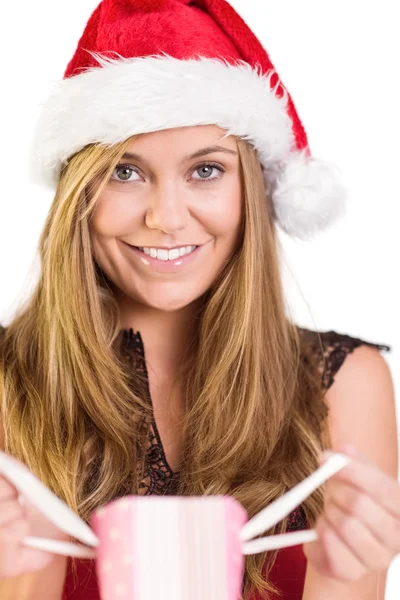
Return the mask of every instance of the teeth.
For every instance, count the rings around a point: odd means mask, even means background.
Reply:
[[[168,252],[168,258],[169,260],[173,260],[177,259],[180,255],[180,250],[178,249],[173,249]]]
[[[185,247],[177,248],[169,251],[165,249],[147,248],[140,247],[139,249],[145,253],[153,258],[157,258],[157,259],[165,261],[170,260],[175,260],[181,256],[191,253],[197,246],[187,246]]]
[[[160,260],[167,261],[168,259],[168,250],[160,249],[162,250],[157,250],[157,254],[156,258]]]

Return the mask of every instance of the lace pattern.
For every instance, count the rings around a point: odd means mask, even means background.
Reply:
[[[344,361],[347,355],[352,352],[358,347],[362,345],[373,347],[379,350],[390,351],[390,346],[370,342],[345,334],[341,334],[334,331],[318,332],[302,328],[298,328],[306,342],[310,344],[314,353],[318,358],[318,369],[322,378],[323,389],[328,390],[334,382],[334,378]]]
[[[392,351],[390,346],[370,342],[334,331],[318,332],[298,327],[299,331],[303,338],[304,342],[310,344],[313,352],[317,357],[318,369],[321,375],[323,389],[328,390],[334,382],[334,378],[344,361],[347,355],[363,344],[383,351]],[[140,495],[172,495],[176,493],[179,473],[174,473],[168,465],[159,433],[153,416],[149,429],[146,452],[146,465],[139,491]],[[143,343],[140,332],[135,332],[131,329],[121,329],[121,353],[134,373],[141,375],[147,400],[151,407],[151,399]],[[300,505],[289,515],[287,531],[305,530],[308,526],[304,511]],[[0,325],[0,340],[6,329]]]
[[[298,328],[306,343],[311,344],[313,351],[317,357],[318,369],[321,374],[323,389],[327,391],[333,383],[334,378],[344,361],[347,355],[360,345],[367,345],[382,350],[390,351],[390,347],[382,344],[376,344],[333,331],[319,332],[302,328]],[[149,429],[149,434],[146,452],[146,466],[139,492],[142,495],[175,495],[178,482],[179,473],[172,471],[167,462],[160,436],[153,416]],[[145,384],[145,394],[151,406],[151,399],[143,343],[140,332],[135,332],[131,329],[122,329],[121,351],[134,369],[143,376]],[[307,520],[303,509],[300,505],[289,515],[287,531],[295,531],[308,528]]]
[[[139,495],[162,495],[166,494],[171,495],[175,494],[179,474],[173,472],[168,463],[165,455],[161,439],[153,416],[149,429],[146,451],[146,465],[139,488]],[[144,346],[140,332],[134,332],[132,328],[128,330],[122,330],[121,349],[122,354],[128,361],[134,371],[140,374],[144,379],[145,389],[144,391],[147,400],[151,406],[151,399],[148,376],[144,352]]]

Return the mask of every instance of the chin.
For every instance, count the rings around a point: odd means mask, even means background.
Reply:
[[[148,298],[144,299],[141,301],[143,305],[150,307],[154,309],[166,312],[171,312],[176,311],[185,307],[192,303],[194,300],[194,298],[178,299],[180,300],[174,298],[168,301],[168,299],[164,297],[161,301],[158,299],[154,299],[154,301]]]

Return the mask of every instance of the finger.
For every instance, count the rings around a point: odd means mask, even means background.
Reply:
[[[355,458],[365,464],[373,464],[371,460],[367,457],[367,455],[357,448],[357,447],[350,444],[342,444],[340,445],[339,446],[340,450],[339,451],[344,453],[350,457]]]
[[[333,503],[338,506],[341,510],[351,516],[355,517],[365,525],[376,539],[389,550],[397,554],[400,552],[400,521],[396,519],[372,498],[345,481],[329,481],[330,485],[324,498],[324,509],[331,503]]]
[[[379,504],[390,513],[395,519],[400,519],[400,486],[397,480],[385,473],[377,467],[365,457],[352,456],[349,464],[331,477],[327,485],[336,481],[345,481],[371,496]]]
[[[14,485],[9,482],[5,477],[0,475],[0,501],[3,500],[7,500],[18,497],[18,492]]]
[[[326,450],[320,454],[320,463],[326,462],[332,455],[336,453],[340,453],[345,455],[350,458],[352,462],[359,463],[365,466],[372,466],[376,468],[376,466],[367,455],[363,453],[355,447],[351,445],[347,444],[342,444],[333,449]]]
[[[354,554],[336,533],[324,517],[320,517],[315,528],[318,535],[318,541],[308,545],[309,547],[307,552],[311,561],[323,576],[334,578],[344,582],[348,582],[357,580],[364,576],[367,571],[365,566]]]
[[[5,526],[9,523],[17,520],[23,518],[23,509],[19,505],[19,504],[15,502],[15,499],[11,499],[9,500],[5,500],[2,502],[0,514],[0,528]]]
[[[358,560],[368,571],[381,570],[385,569],[390,565],[395,553],[390,550],[379,541],[364,524],[364,523],[357,518],[343,511],[335,503],[329,503],[326,507],[324,513],[324,518],[334,530],[336,534]]]

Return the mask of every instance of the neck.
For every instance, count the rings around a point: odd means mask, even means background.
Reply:
[[[120,314],[120,327],[124,329],[132,328],[136,332],[140,332],[145,348],[146,360],[157,370],[167,373],[173,373],[181,363],[183,357],[187,351],[191,338],[194,333],[196,324],[195,317],[200,305],[199,300],[178,310],[172,311],[164,311],[135,302],[132,298],[118,298]]]

